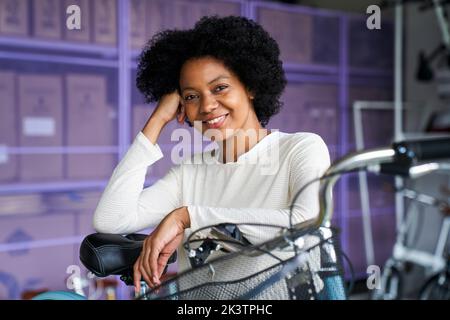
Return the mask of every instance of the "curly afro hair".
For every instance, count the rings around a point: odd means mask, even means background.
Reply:
[[[279,56],[280,52],[277,42],[257,23],[244,17],[232,16],[223,17],[212,16],[204,17],[196,23],[193,29],[185,30],[166,30],[155,35],[146,46],[140,56],[136,81],[137,88],[144,94],[147,102],[156,102],[164,95],[179,89],[179,83],[180,71],[184,63],[188,60],[201,57],[210,56],[222,61],[240,80],[247,89],[254,94],[253,107],[261,125],[265,127],[273,115],[277,114],[282,106],[280,98],[286,84],[286,79]]]

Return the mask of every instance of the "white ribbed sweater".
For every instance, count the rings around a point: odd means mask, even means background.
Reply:
[[[173,166],[165,176],[149,187],[144,188],[145,177],[149,166],[164,157],[158,144],[152,144],[143,133],[139,132],[126,154],[116,167],[102,195],[95,212],[93,221],[94,227],[98,232],[121,234],[132,233],[158,224],[168,213],[182,206],[187,206],[190,216],[191,228],[186,231],[185,236],[202,227],[225,222],[236,223],[251,222],[289,226],[289,208],[296,192],[305,184],[311,180],[322,175],[330,164],[328,149],[323,141],[318,135],[311,133],[286,133],[273,131],[247,152],[238,157],[238,161],[224,164],[216,159],[221,159],[220,150],[212,162],[200,163],[207,153],[198,153],[178,165]],[[306,189],[297,200],[293,212],[293,222],[297,223],[313,218],[318,214],[318,182]],[[255,243],[267,240],[276,235],[277,229],[252,226],[240,226],[241,231],[250,242]],[[182,271],[190,266],[186,258],[179,249],[179,267]],[[272,170],[262,170],[262,164],[272,161]],[[249,163],[251,159],[258,159],[257,163]],[[275,154],[277,162],[273,163]]]

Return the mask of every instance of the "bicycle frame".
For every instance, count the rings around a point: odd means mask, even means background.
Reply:
[[[383,171],[381,165],[395,163],[399,166],[396,170],[401,169],[398,174],[405,175],[411,179],[415,179],[434,172],[441,171],[450,171],[450,164],[445,162],[431,162],[419,164],[415,164],[414,152],[404,147],[396,145],[391,148],[384,148],[361,151],[350,154],[334,163],[327,171],[324,176],[332,176],[328,179],[322,180],[319,193],[320,209],[319,217],[314,223],[314,227],[326,226],[330,226],[333,211],[332,194],[332,190],[335,184],[338,180],[343,172],[359,170],[364,170],[378,174]],[[445,266],[445,260],[436,255],[443,253],[450,226],[450,219],[447,218],[441,231],[436,251],[434,255],[416,250],[410,250],[403,246],[397,243],[394,249],[394,259],[389,259],[387,263],[393,264],[397,261],[403,261],[408,260],[417,262],[422,265],[431,267],[432,270],[437,271],[442,270]],[[432,147],[422,153],[437,154],[438,158],[443,157],[443,153],[436,152],[436,145]],[[420,146],[416,146],[421,154]],[[420,199],[424,201],[431,199]],[[387,284],[383,283],[383,287]]]
[[[427,275],[433,274],[438,272],[445,268],[446,264],[446,260],[444,256],[445,247],[450,230],[450,217],[445,217],[441,227],[436,247],[433,254],[426,251],[416,249],[408,248],[405,244],[408,229],[411,223],[412,216],[408,215],[400,226],[396,242],[393,251],[393,259],[397,261],[408,261],[418,265],[422,266],[426,269]],[[403,189],[400,193],[406,198],[427,205],[436,207],[440,205],[440,201],[431,196],[425,195],[409,189]]]

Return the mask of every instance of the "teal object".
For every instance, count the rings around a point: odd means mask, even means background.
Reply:
[[[344,282],[341,276],[332,276],[323,279],[324,283],[324,289],[319,293],[318,298],[320,300],[347,300],[345,286],[344,287]]]
[[[58,291],[49,291],[51,292],[46,292],[38,295],[31,299],[34,300],[87,300],[87,298],[81,295],[72,292]]]

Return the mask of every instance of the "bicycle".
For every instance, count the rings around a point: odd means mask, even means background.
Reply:
[[[192,239],[196,232],[191,235],[184,245],[191,259],[199,262],[197,266],[163,282],[160,286],[151,290],[144,284],[136,299],[306,299],[331,299],[336,300],[347,299],[348,292],[344,285],[342,252],[337,235],[331,227],[331,219],[333,211],[332,200],[332,188],[342,174],[360,170],[405,176],[413,179],[432,172],[442,170],[450,170],[450,164],[443,162],[416,163],[416,162],[450,157],[450,138],[439,139],[406,141],[395,143],[390,147],[374,149],[352,153],[335,162],[321,178],[311,181],[300,190],[294,198],[293,204],[299,193],[311,184],[320,181],[319,195],[320,211],[317,219],[288,226],[259,225],[280,229],[280,235],[261,244],[253,245],[246,243],[231,233],[224,233],[223,229],[230,225],[212,226],[206,227],[216,231],[203,238]],[[87,268],[99,276],[114,274],[122,274],[122,280],[126,281],[131,279],[130,271],[142,247],[142,241],[114,235],[93,234],[85,239],[80,250],[80,258]],[[209,261],[204,258],[212,252],[224,249],[229,253]],[[227,269],[234,270],[230,275],[220,271]],[[197,241],[202,243],[198,248],[192,247]]]
[[[391,300],[402,299],[404,295],[402,288],[404,280],[403,274],[411,263],[425,268],[428,274],[438,274],[443,271],[445,276],[446,266],[444,254],[447,240],[450,229],[450,206],[448,202],[407,188],[403,188],[402,190],[398,190],[404,197],[420,204],[438,208],[444,218],[444,223],[442,224],[435,250],[431,253],[421,250],[411,248],[407,243],[407,237],[412,224],[412,214],[406,215],[398,229],[396,240],[393,251],[393,255],[389,258],[385,264],[381,278],[380,284],[380,288],[373,292],[372,299],[379,300]],[[436,276],[430,279],[431,282],[424,286],[431,286]],[[418,296],[422,299],[428,294],[422,293]],[[420,290],[429,292],[429,288],[425,290],[425,287]]]

